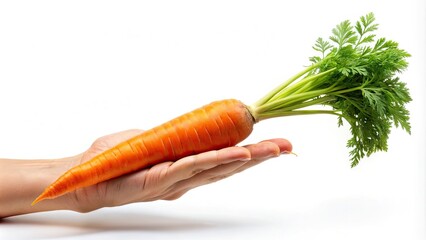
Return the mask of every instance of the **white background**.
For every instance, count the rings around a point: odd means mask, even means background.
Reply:
[[[426,8],[423,0],[391,1],[387,0],[317,1],[292,1],[1,1],[0,6],[0,157],[26,159],[66,157],[83,151],[99,136],[131,128],[148,128],[209,102],[224,98],[237,98],[249,104],[308,64],[308,57],[313,56],[312,45],[317,37],[328,37],[332,28],[344,19],[354,21],[369,12],[374,12],[380,26],[378,34],[399,42],[401,47],[412,54],[409,68],[400,77],[407,82],[414,100],[409,106],[412,120],[412,136],[397,128],[391,133],[388,153],[378,153],[351,170],[345,144],[350,135],[347,126],[337,128],[335,116],[292,117],[270,120],[258,124],[253,133],[244,143],[256,142],[271,137],[285,137],[292,141],[297,156],[283,156],[221,182],[193,190],[179,200],[171,202],[162,201],[136,204],[84,214],[61,211],[10,218],[0,222],[0,239],[109,239],[378,239],[425,239],[425,186],[425,79]]]

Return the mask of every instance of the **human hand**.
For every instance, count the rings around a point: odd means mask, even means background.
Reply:
[[[277,157],[282,153],[286,153],[291,152],[292,148],[291,143],[284,139],[272,139],[241,147],[230,147],[214,151],[205,152],[197,155],[189,156],[173,162],[164,162],[148,168],[91,186],[79,189],[74,192],[67,194],[77,212],[89,212],[104,207],[118,206],[136,202],[144,202],[158,200],[173,200],[177,199],[190,190],[203,185],[215,182],[228,177],[245,170],[271,158]],[[112,147],[121,142],[141,133],[143,130],[129,130],[102,137],[96,140],[88,150],[81,155],[78,164],[89,160],[98,154]]]

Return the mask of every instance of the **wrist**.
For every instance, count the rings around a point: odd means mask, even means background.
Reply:
[[[74,206],[68,197],[64,196],[51,200],[40,203],[31,207],[31,202],[50,184],[55,180],[63,173],[78,162],[82,155],[78,155],[72,157],[48,160],[14,160],[0,159],[0,218],[17,215],[37,212],[57,210],[74,210]]]

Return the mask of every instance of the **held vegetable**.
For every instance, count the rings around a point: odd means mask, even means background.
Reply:
[[[91,185],[166,161],[173,161],[189,155],[236,145],[250,135],[256,122],[271,118],[286,116],[317,114],[331,114],[337,116],[339,127],[345,121],[349,123],[352,136],[347,143],[350,153],[351,167],[356,166],[361,159],[375,152],[388,150],[387,142],[392,126],[400,127],[410,133],[409,113],[405,106],[411,99],[408,88],[396,75],[408,67],[407,59],[410,55],[399,47],[396,42],[380,38],[376,40],[374,32],[378,28],[373,13],[368,13],[353,25],[348,20],[338,24],[332,31],[330,42],[319,37],[313,47],[320,55],[309,58],[312,64],[283,83],[254,104],[248,106],[237,100],[229,99],[211,103],[147,131],[104,152],[90,160],[69,170],[47,188],[31,205],[45,199],[51,199],[83,187]]]
[[[92,185],[130,172],[157,164],[164,161],[172,161],[194,154],[235,145],[245,139],[253,131],[254,120],[245,105],[237,100],[230,99],[211,103],[144,132],[139,135],[121,143],[90,160],[69,170],[50,186],[34,201],[32,205],[42,200],[56,197],[79,188]]]

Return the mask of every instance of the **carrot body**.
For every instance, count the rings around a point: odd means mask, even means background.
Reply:
[[[247,107],[241,102],[232,98],[214,102],[192,111],[142,133],[98,155],[92,159],[67,171],[49,186],[45,190],[32,204],[33,205],[42,200],[55,198],[66,193],[107,180],[166,161],[174,161],[189,155],[236,145],[249,136],[253,129],[254,120]]]

